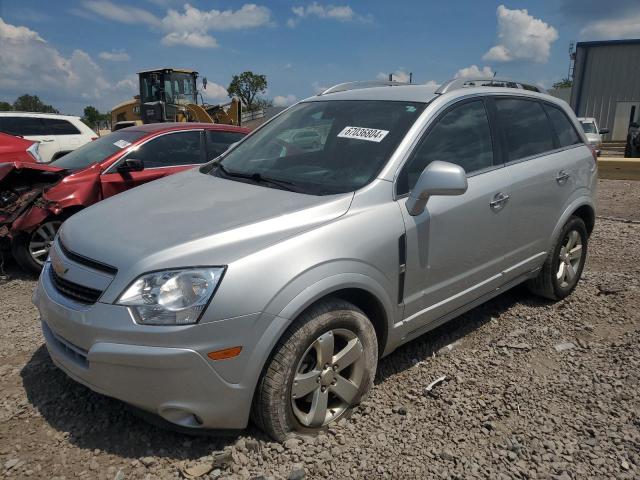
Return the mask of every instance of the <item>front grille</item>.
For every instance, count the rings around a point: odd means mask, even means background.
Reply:
[[[49,268],[50,278],[55,288],[63,295],[81,303],[88,304],[92,304],[96,302],[101,295],[102,291],[83,286],[73,282],[71,282],[57,275],[53,268]]]
[[[111,275],[115,275],[118,271],[117,268],[111,266],[88,258],[70,251],[65,246],[59,238],[58,240],[58,244],[61,250],[67,258],[71,259],[77,263]]]

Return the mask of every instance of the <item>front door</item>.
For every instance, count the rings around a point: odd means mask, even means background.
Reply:
[[[121,192],[160,178],[192,167],[205,161],[205,157],[201,130],[190,130],[162,134],[151,139],[130,152],[105,172],[101,177],[102,195],[106,198]],[[144,164],[144,169],[140,171],[130,172],[118,170],[118,166],[123,164],[127,159],[134,159],[141,160]]]
[[[461,307],[499,287],[504,262],[503,250],[508,229],[510,182],[506,169],[500,164],[499,155],[494,155],[493,137],[484,100],[476,99],[453,105],[443,113],[428,130],[401,171],[397,181],[397,194],[403,195],[409,192],[426,166],[436,159],[458,164],[464,168],[468,177],[468,191],[461,196],[434,196],[429,199],[424,212],[416,216],[409,215],[403,198],[398,201],[405,222],[407,254],[404,295],[405,319],[417,328]]]

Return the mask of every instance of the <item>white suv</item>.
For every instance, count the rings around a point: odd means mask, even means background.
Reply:
[[[93,130],[83,123],[79,117],[75,116],[41,113],[10,112],[0,112],[0,132],[22,137],[40,143],[39,150],[42,163],[48,163],[99,137]]]

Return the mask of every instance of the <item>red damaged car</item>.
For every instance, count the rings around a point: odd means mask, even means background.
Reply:
[[[10,247],[15,259],[20,266],[34,273],[39,272],[48,255],[50,244],[63,221],[74,213],[103,199],[142,184],[192,167],[215,158],[248,133],[248,129],[225,125],[197,123],[157,123],[122,129],[89,143],[46,165],[22,162],[0,163],[0,240],[5,248]]]

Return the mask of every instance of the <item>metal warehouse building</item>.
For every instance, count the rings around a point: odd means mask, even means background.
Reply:
[[[625,141],[629,125],[633,121],[640,123],[640,39],[630,40],[580,42],[576,45],[573,82],[570,105],[579,117],[595,117],[600,127],[609,129],[610,133],[603,137],[608,141]]]

